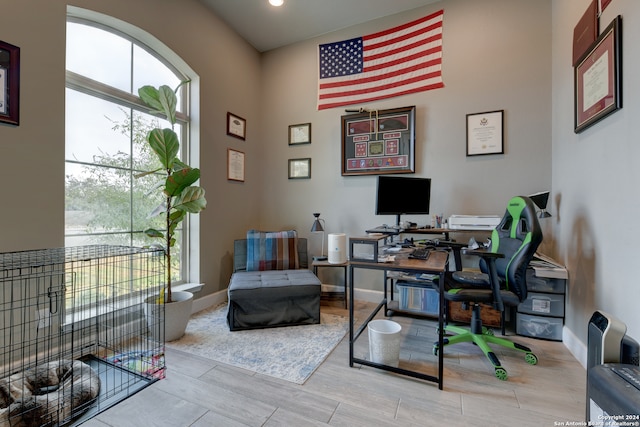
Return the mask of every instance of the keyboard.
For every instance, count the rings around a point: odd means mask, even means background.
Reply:
[[[409,258],[424,260],[428,259],[430,253],[430,249],[425,247],[416,247],[409,256]]]

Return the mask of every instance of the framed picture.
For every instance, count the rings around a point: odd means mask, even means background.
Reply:
[[[574,106],[575,125],[574,132],[579,133],[591,126],[622,107],[622,97],[621,84],[622,80],[621,53],[621,39],[622,21],[621,16],[617,16],[602,33],[585,54],[574,68],[574,91],[575,95]]]
[[[599,26],[597,0],[592,0],[592,1],[577,24],[574,28],[573,39],[573,53],[572,66],[575,66],[583,55],[596,39],[598,35]]]
[[[303,124],[289,125],[289,145],[307,144],[311,144],[311,123],[305,123]]]
[[[311,158],[300,158],[296,159],[288,159],[288,179],[311,179]]]
[[[244,152],[228,148],[227,151],[227,179],[233,181],[245,182],[245,154]]]
[[[401,108],[362,112],[341,116],[342,147],[342,176],[357,175],[415,173],[415,106]]]
[[[245,140],[246,136],[246,121],[245,119],[231,113],[227,111],[227,135],[229,135],[240,139]]]
[[[19,91],[20,49],[16,46],[0,41],[0,123],[5,123],[13,125],[19,125]]]
[[[504,110],[496,110],[487,112],[475,113],[466,115],[466,128],[467,134],[466,155],[470,156],[496,154],[504,154],[504,124],[503,122]]]

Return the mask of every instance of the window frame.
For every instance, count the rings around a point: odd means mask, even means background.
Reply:
[[[180,87],[179,105],[176,117],[181,129],[179,136],[181,143],[181,158],[194,167],[198,167],[198,154],[199,132],[194,130],[189,112],[192,106],[198,106],[193,101],[192,92],[199,90],[199,79],[193,70],[177,55],[153,36],[129,24],[111,17],[72,6],[68,6],[67,22],[88,25],[121,37],[147,52],[163,64],[182,81],[191,81]],[[108,85],[66,69],[65,88],[98,98],[122,107],[154,116],[138,96]],[[180,279],[174,283],[199,282],[199,235],[199,219],[187,217],[181,226]],[[127,231],[118,234],[131,236],[141,230],[133,230],[131,226]],[[65,157],[65,164],[70,163],[94,165],[92,163],[71,161]],[[68,235],[65,230],[65,238],[78,234]],[[157,47],[152,49],[151,44]]]

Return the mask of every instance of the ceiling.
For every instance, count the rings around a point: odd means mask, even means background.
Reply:
[[[204,4],[260,52],[266,51],[301,41],[344,28],[433,3],[440,0],[284,0],[284,6],[272,7],[267,0],[199,0]]]

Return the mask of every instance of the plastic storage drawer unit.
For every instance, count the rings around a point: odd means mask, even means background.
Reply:
[[[434,288],[419,286],[398,281],[396,285],[399,293],[399,309],[419,313],[435,316],[439,316],[439,294]]]
[[[527,287],[528,291],[533,292],[542,292],[564,294],[566,291],[566,279],[543,277],[537,277],[534,270],[530,268],[526,271]]]
[[[521,313],[525,313],[537,315],[564,317],[564,294],[544,294],[532,292],[528,292],[528,298],[518,305],[517,311]]]
[[[558,341],[562,341],[563,318],[545,317],[525,314],[518,312],[516,315],[516,333],[519,335]]]

